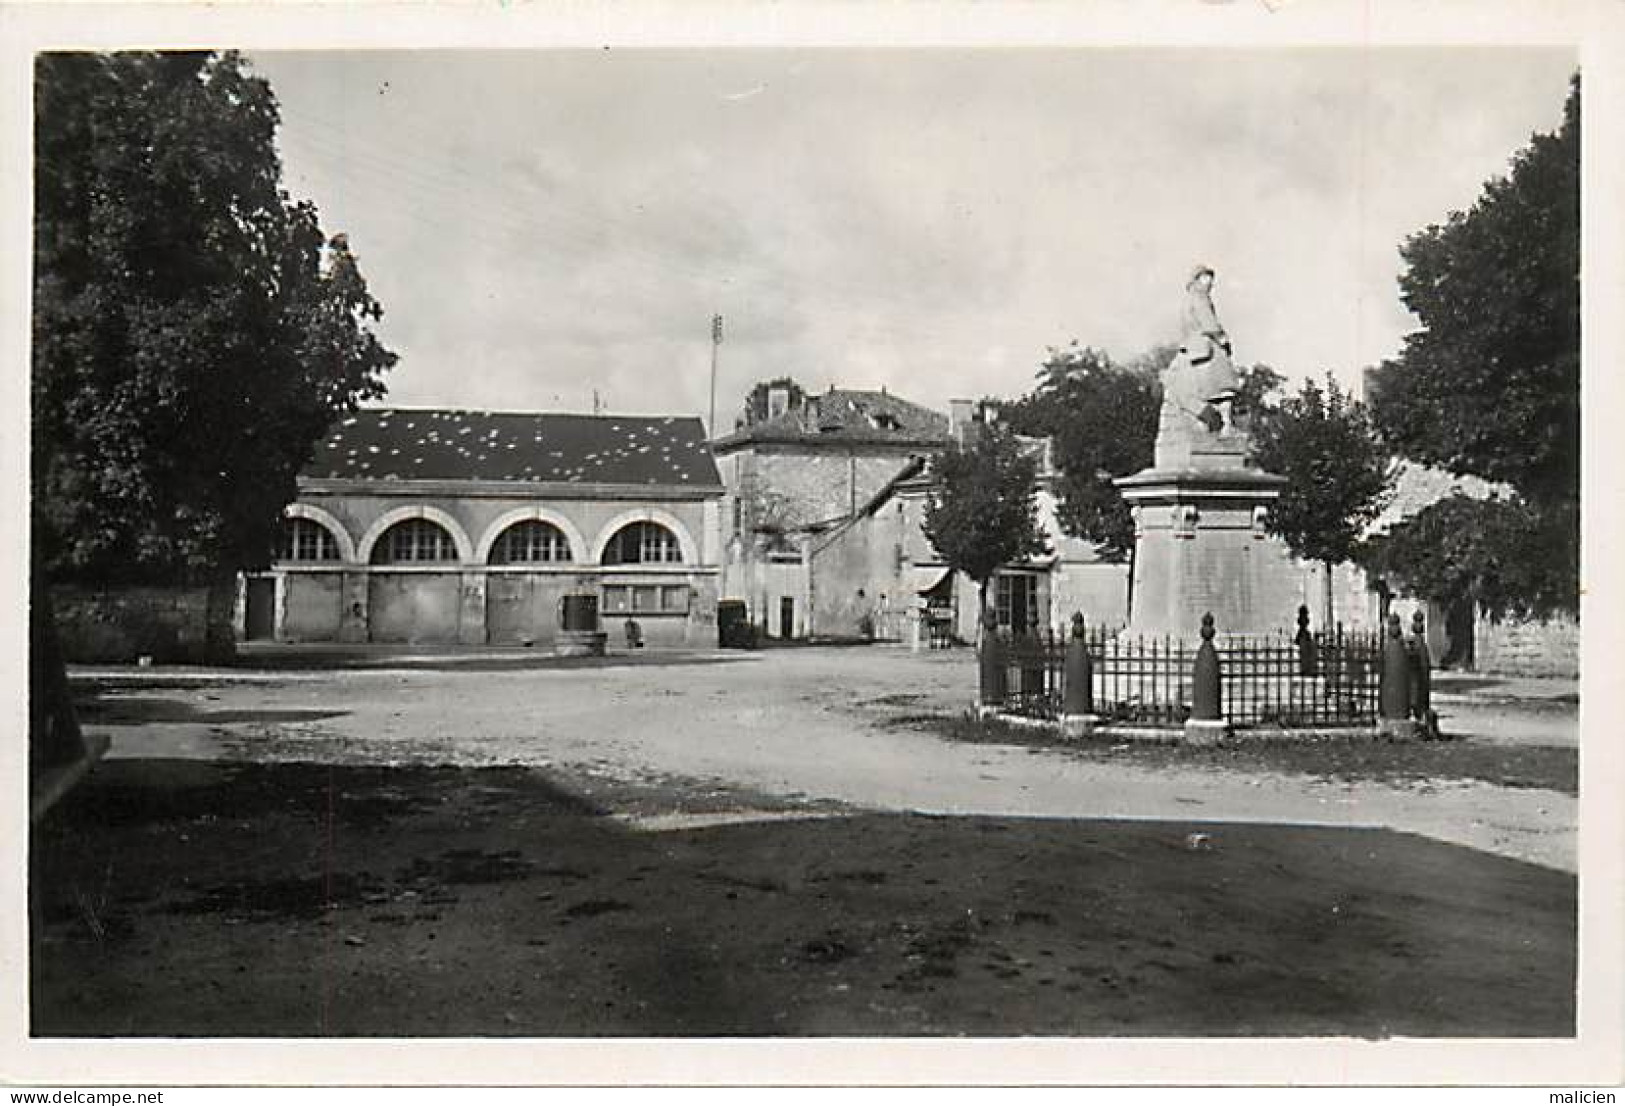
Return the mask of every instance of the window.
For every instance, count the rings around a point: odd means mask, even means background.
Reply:
[[[383,534],[374,547],[371,558],[372,564],[386,564],[454,561],[458,559],[455,543],[451,536],[443,527],[427,519],[411,519],[396,524]]]
[[[489,563],[496,564],[543,562],[568,562],[572,559],[568,539],[558,527],[549,522],[534,520],[518,523],[508,528],[499,536],[490,553]]]
[[[297,562],[314,562],[337,561],[339,557],[337,542],[333,534],[322,524],[307,518],[288,518],[283,523],[277,555],[278,560]]]
[[[687,614],[690,606],[691,590],[687,584],[609,584],[604,586],[603,608],[606,614],[636,615]]]
[[[603,553],[602,562],[607,565],[651,563],[680,563],[682,559],[681,546],[676,536],[666,527],[654,522],[635,522],[624,527],[611,538]]]
[[[1023,574],[1001,574],[996,579],[995,603],[999,627],[1008,628],[1014,633],[1023,635],[1037,628],[1037,593],[1035,577]]]

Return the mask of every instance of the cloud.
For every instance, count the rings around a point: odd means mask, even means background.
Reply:
[[[1411,322],[1397,300],[1398,242],[1471,199],[1534,129],[1556,126],[1572,55],[1556,50],[739,50],[689,50],[270,54],[257,59],[285,105],[283,137],[290,188],[317,201],[327,227],[347,230],[387,314],[382,333],[402,355],[391,397],[427,403],[587,408],[595,385],[619,410],[703,411],[708,403],[711,314],[729,318],[717,381],[723,421],[753,381],[790,372],[809,385],[887,386],[921,402],[1026,389],[1046,347],[1076,338],[1128,357],[1173,335],[1183,277],[1196,259],[1220,269],[1219,306],[1245,360],[1265,360],[1291,376],[1333,370],[1346,378],[1395,349]]]

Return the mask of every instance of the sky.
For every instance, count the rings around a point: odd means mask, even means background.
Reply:
[[[385,314],[378,332],[401,359],[389,375],[387,405],[573,411],[637,414],[707,414],[713,313],[726,318],[717,360],[717,428],[728,430],[753,382],[787,374],[808,388],[880,388],[941,410],[952,397],[1017,396],[1029,388],[1048,348],[1078,341],[1126,359],[1176,337],[1186,275],[1198,261],[1218,270],[1214,298],[1241,363],[1266,362],[1294,381],[1328,372],[1357,387],[1361,369],[1395,354],[1416,322],[1399,300],[1400,242],[1471,203],[1533,132],[1555,130],[1576,56],[1571,49],[1477,48],[1114,49],[583,49],[249,52],[283,105],[279,140],[289,192],[317,203],[326,231],[344,231]]]

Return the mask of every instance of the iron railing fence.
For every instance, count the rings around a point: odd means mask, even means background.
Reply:
[[[1310,656],[1287,634],[1224,637],[1216,642],[1221,674],[1221,712],[1226,722],[1235,727],[1281,726],[1303,728],[1374,724],[1378,710],[1378,684],[1381,668],[1381,636],[1375,631],[1348,631],[1340,628],[1313,634],[1314,648]],[[1091,660],[1093,712],[1107,723],[1176,727],[1190,717],[1196,642],[1170,637],[1135,637],[1101,628],[1089,629],[1084,636]],[[1050,720],[1060,716],[1065,699],[1066,635],[1048,631],[1003,639],[1006,673],[1005,711]]]

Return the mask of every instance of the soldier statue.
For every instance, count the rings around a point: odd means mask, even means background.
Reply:
[[[1194,412],[1212,431],[1227,430],[1233,427],[1233,406],[1239,383],[1232,359],[1232,345],[1214,309],[1211,293],[1215,278],[1214,270],[1206,265],[1197,265],[1187,283],[1181,349],[1189,374],[1183,389],[1188,400],[1201,404],[1201,410]]]

